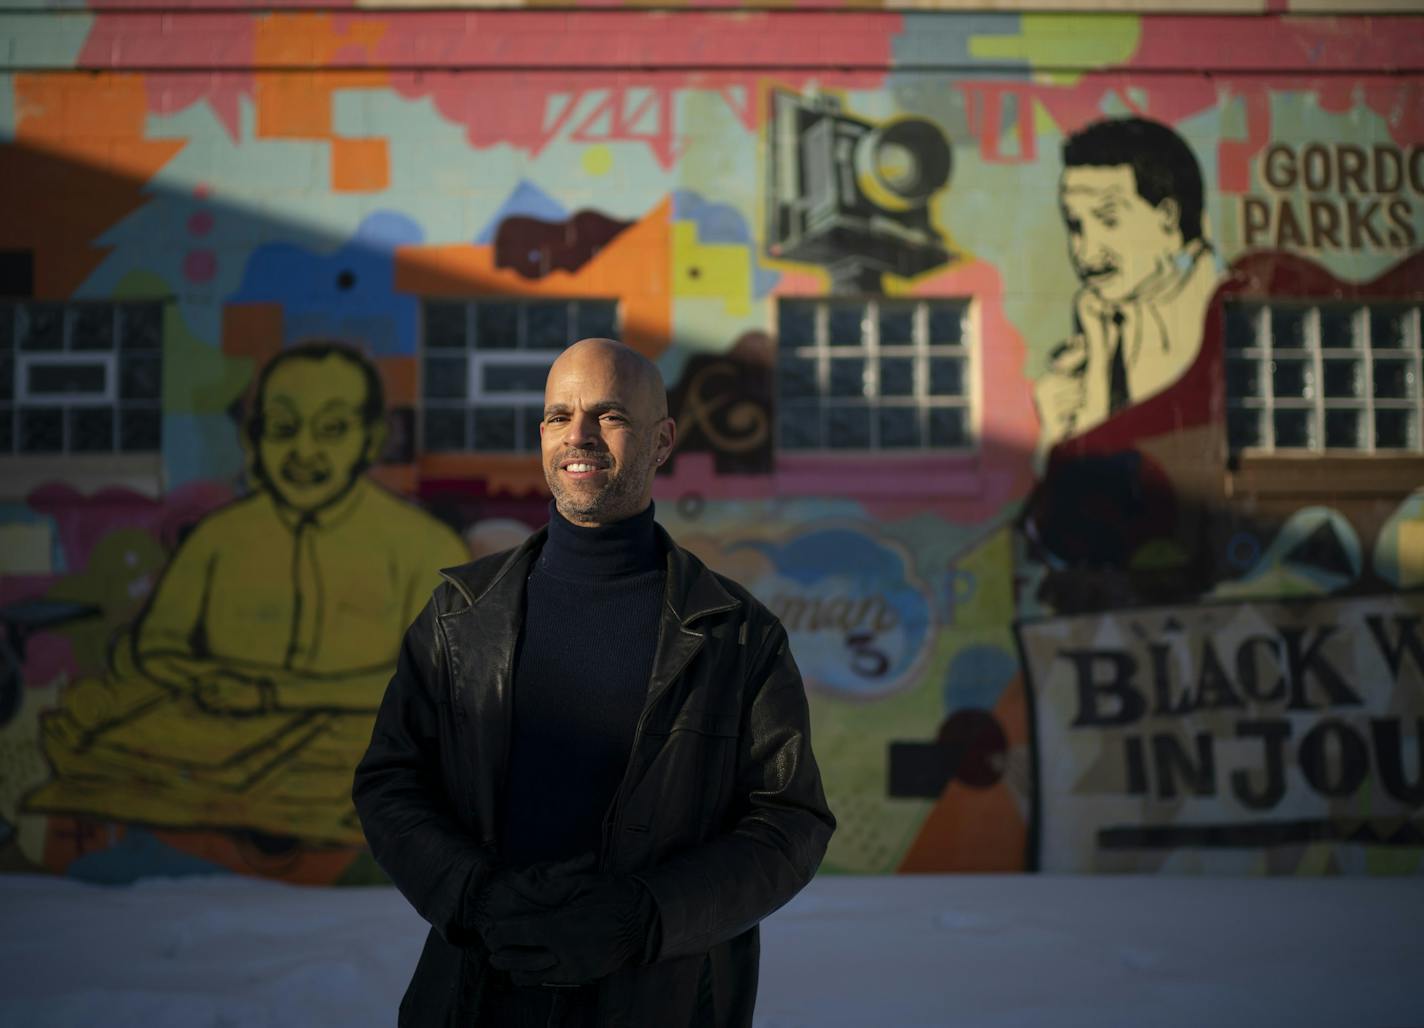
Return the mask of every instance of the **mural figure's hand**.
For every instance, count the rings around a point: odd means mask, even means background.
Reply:
[[[213,672],[197,684],[195,694],[199,704],[211,711],[234,714],[253,714],[267,711],[272,707],[273,691],[272,683],[265,679],[251,677],[221,669]]]
[[[1071,434],[1086,401],[1086,373],[1089,355],[1087,339],[1080,335],[1075,335],[1057,347],[1051,355],[1048,372],[1036,382],[1034,389],[1036,403],[1042,423],[1049,437],[1055,440]]]

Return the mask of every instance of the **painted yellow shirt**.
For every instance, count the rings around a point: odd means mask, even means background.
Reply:
[[[27,809],[175,828],[254,829],[326,844],[359,845],[363,837],[350,800],[351,774],[370,737],[373,714],[395,665],[403,634],[438,582],[438,568],[466,561],[468,551],[456,532],[363,478],[342,501],[307,521],[278,507],[266,492],[231,504],[203,520],[175,554],[137,631],[136,660],[107,678],[78,681],[66,691],[62,706],[44,719],[42,740],[55,776],[27,798]],[[201,681],[225,669],[275,681],[274,709],[237,715],[205,707],[195,695]]]
[[[394,665],[403,634],[438,582],[437,569],[466,561],[468,551],[458,535],[429,515],[361,477],[346,497],[329,509],[305,518],[278,506],[266,491],[227,506],[201,522],[175,555],[140,626],[137,645],[139,657],[159,652],[179,652],[298,671],[335,672]]]

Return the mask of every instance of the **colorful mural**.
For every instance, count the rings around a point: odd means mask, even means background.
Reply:
[[[259,12],[96,1],[0,17],[0,168],[0,866],[106,881],[225,870],[324,884],[377,879],[349,807],[349,781],[405,628],[446,566],[511,545],[544,520],[547,497],[534,446],[545,369],[572,338],[612,334],[660,363],[680,438],[656,488],[660,518],[683,543],[754,591],[784,619],[806,680],[828,795],[841,823],[825,864],[828,871],[1223,870],[1265,873],[1380,873],[1424,870],[1421,781],[1424,589],[1424,18],[1290,16],[1262,2],[1245,16],[872,10],[486,10],[370,5]]]

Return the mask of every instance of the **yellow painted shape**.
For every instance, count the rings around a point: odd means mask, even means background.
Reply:
[[[1294,873],[1299,876],[1323,876],[1331,873],[1331,860],[1336,851],[1336,843],[1314,843],[1305,847]]]
[[[586,147],[581,156],[581,163],[584,170],[590,175],[595,177],[605,175],[613,168],[613,160],[612,153],[609,147],[602,144]]]
[[[12,524],[0,526],[0,574],[49,574],[53,573],[52,558],[52,534],[50,525],[46,522]]]
[[[240,826],[327,843],[360,844],[361,835],[351,816],[349,790],[352,771],[369,738],[370,716],[329,712],[276,713],[238,719],[207,713],[183,698],[165,696],[96,734],[85,731],[66,709],[51,717],[44,724],[45,748],[57,775],[28,798],[27,810],[73,814],[173,828]]]
[[[1407,588],[1424,583],[1424,520],[1413,519],[1399,523],[1398,530],[1398,576],[1397,583],[1400,588]]]
[[[1031,101],[1032,106],[1035,135],[1040,137],[1049,136],[1061,133],[1063,129],[1054,119],[1047,107],[1039,100],[1035,98]]]
[[[1076,67],[1091,69],[1123,63],[1134,54],[1141,38],[1141,19],[1135,15],[1097,15],[1088,20],[1076,15],[1044,13],[1020,15],[1020,34],[1016,36],[990,35],[970,36],[967,49],[972,57],[988,60],[1023,60],[1031,66]],[[1082,74],[1055,73],[1049,78],[1063,84],[1073,84]]]
[[[1015,614],[1013,591],[1013,555],[1012,532],[1007,528],[1000,528],[954,561],[954,571],[973,575],[973,589],[971,595],[963,596],[963,587],[956,585],[955,624],[959,628],[970,625],[989,626],[1007,626]]]
[[[728,314],[739,316],[749,314],[751,273],[749,249],[743,244],[705,244],[698,239],[696,223],[683,220],[672,225],[673,261],[673,297],[711,297],[724,299]]]

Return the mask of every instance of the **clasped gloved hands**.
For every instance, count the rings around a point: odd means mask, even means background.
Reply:
[[[469,921],[489,949],[493,949],[486,937],[492,928],[508,919],[523,917],[538,911],[556,909],[564,905],[590,883],[599,878],[596,858],[590,853],[567,861],[539,863],[522,869],[501,868],[488,877],[471,897],[468,910]]]
[[[493,967],[509,972],[514,985],[575,985],[595,981],[623,967],[649,960],[657,913],[651,894],[637,879],[614,874],[578,874],[573,892],[559,905],[544,909],[528,906],[518,912],[511,907],[481,931]]]

